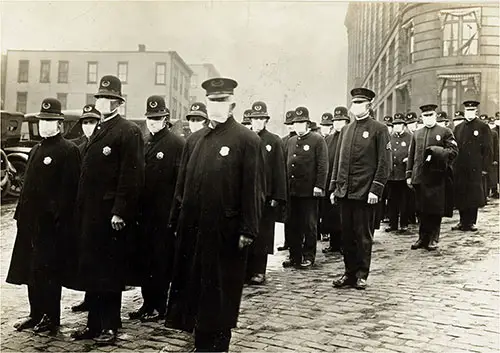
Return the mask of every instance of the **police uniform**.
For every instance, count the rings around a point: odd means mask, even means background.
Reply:
[[[138,203],[144,184],[144,143],[141,130],[137,125],[124,119],[115,110],[98,125],[84,151],[77,200],[77,212],[79,224],[79,241],[81,249],[77,279],[79,288],[86,291],[90,302],[87,327],[72,334],[75,339],[83,339],[94,338],[100,345],[113,343],[117,335],[117,329],[121,327],[121,295],[132,269],[127,267],[130,263],[127,258],[137,247],[135,237]],[[101,78],[98,92],[94,97],[112,99],[124,102],[121,92],[121,82],[117,77],[109,75]],[[125,222],[125,227],[120,230],[113,229],[111,221],[117,217]]]
[[[420,222],[418,240],[412,245],[411,249],[425,248],[429,250],[435,250],[438,246],[442,216],[452,217],[452,204],[447,199],[451,193],[450,181],[450,163],[457,156],[458,150],[457,143],[450,129],[436,124],[432,127],[424,127],[416,131],[413,136],[410,147],[406,176],[411,182],[416,191],[417,202]],[[433,114],[438,105],[428,104],[420,107],[422,114]]]
[[[407,206],[406,206],[408,217],[408,224],[417,224],[417,216],[415,190],[409,187],[407,202]],[[414,112],[410,112],[406,114],[406,120],[407,132],[412,136],[414,132],[409,129],[409,125],[417,122],[417,114]]]
[[[438,124],[439,125],[443,127],[447,127],[448,120],[448,116],[446,112],[438,112],[436,121]]]
[[[287,144],[287,174],[288,178],[289,202],[288,224],[289,228],[290,261],[285,261],[282,266],[287,267],[292,266],[306,268],[311,267],[315,261],[317,240],[318,206],[319,198],[314,196],[314,187],[325,191],[326,181],[328,170],[328,162],[326,141],[318,134],[308,131],[303,136],[298,135],[290,138]],[[298,107],[295,111],[294,123],[305,122],[310,122],[309,113],[306,107]]]
[[[375,229],[379,229],[381,222],[385,223],[389,222],[389,211],[388,202],[389,188],[387,183],[384,188],[381,200],[379,202],[379,206],[377,210],[375,225]],[[384,117],[384,123],[387,127],[390,135],[392,134],[393,124],[393,117],[388,115]],[[391,166],[392,169],[392,163]]]
[[[244,111],[243,118],[241,124],[242,124],[246,126],[251,129],[251,120],[250,115],[252,111],[252,109],[248,109]]]
[[[240,249],[239,243],[246,244],[248,239],[257,238],[262,206],[264,202],[263,175],[264,169],[261,150],[261,141],[257,135],[240,124],[230,115],[225,122],[216,124],[212,121],[207,128],[194,133],[187,139],[182,158],[175,195],[179,206],[172,209],[170,221],[177,230],[175,263],[168,303],[166,326],[195,333],[195,346],[198,351],[227,351],[230,343],[231,329],[236,327],[246,271],[247,247]],[[202,87],[207,91],[207,99],[226,98],[232,95],[237,84],[233,79],[214,78],[203,82]]]
[[[74,241],[72,237],[74,204],[78,183],[80,158],[78,148],[72,143],[64,139],[59,131],[55,136],[45,137],[31,150],[26,171],[24,184],[14,216],[17,223],[17,232],[10,265],[6,281],[12,284],[26,284],[28,288],[28,295],[30,306],[30,317],[14,326],[19,330],[34,328],[34,332],[53,331],[60,323],[61,284],[66,285],[68,280],[72,278],[73,260],[76,254],[71,250]],[[65,118],[61,112],[61,104],[57,99],[49,98],[43,100],[40,112],[37,117],[42,120],[61,121]]]
[[[169,287],[174,253],[174,233],[168,229],[168,224],[165,220],[169,218],[184,144],[184,140],[169,130],[169,118],[170,114],[163,97],[154,95],[148,98],[146,104],[146,118],[152,120],[166,119],[165,126],[159,131],[148,135],[144,145],[145,159],[145,182],[140,201],[139,219],[139,250],[138,255],[140,270],[140,281],[143,300],[143,305],[138,311],[128,314],[132,318],[137,318],[144,322],[155,321],[164,317],[166,311],[167,295]]]
[[[329,238],[329,233],[325,227],[328,210],[328,206],[329,200],[327,193],[321,198],[319,204],[319,213],[317,231],[317,236],[318,240],[325,240]],[[320,126],[322,127],[325,126],[331,131],[333,124],[333,115],[330,113],[324,113],[321,118]],[[327,138],[332,135],[329,133],[327,134],[322,134],[322,135],[326,142],[328,147]]]
[[[273,254],[275,223],[279,206],[285,205],[287,198],[285,160],[282,142],[280,137],[270,132],[265,128],[257,133],[261,140],[261,146],[264,161],[265,181],[265,191],[266,199],[262,211],[262,215],[259,228],[259,233],[257,237],[250,247],[247,268],[247,278],[251,284],[263,284],[265,280],[266,267],[267,267],[268,254]],[[250,119],[270,119],[265,102],[255,102],[250,113]]]
[[[488,203],[489,191],[489,181],[490,177],[489,174],[491,170],[491,166],[487,169],[488,174],[483,174],[482,178],[483,184],[483,188],[485,203],[486,204]],[[492,146],[492,152],[491,157],[492,163],[494,159],[493,155],[494,151],[493,145],[496,145],[493,132],[490,127],[489,132],[490,138]],[[488,124],[489,122],[488,116],[486,114],[482,114],[479,116],[479,120],[485,124],[489,126]]]
[[[294,111],[289,111],[286,113],[285,122],[284,124],[288,126],[293,125],[293,120],[295,117],[295,111],[293,110]],[[292,137],[297,135],[295,131],[293,131],[288,134],[282,137],[283,146],[286,148],[288,140]]]
[[[203,102],[193,102],[190,107],[190,110],[186,116],[186,119],[188,122],[201,121],[203,122],[203,127],[207,127],[206,126],[208,122],[208,117],[207,113],[206,106]]]
[[[340,203],[342,227],[342,245],[344,254],[345,274],[338,280],[333,281],[335,287],[354,286],[358,289],[364,289],[369,273],[377,204],[369,204],[367,201],[370,193],[376,195],[380,201],[390,170],[391,165],[390,156],[390,138],[387,126],[373,119],[369,111],[362,117],[357,119],[342,129],[340,137],[339,148],[337,149],[330,187],[336,200]],[[353,102],[371,102],[375,96],[374,92],[365,88],[356,88],[351,91]]]
[[[401,133],[394,132],[391,136],[392,158],[392,167],[386,187],[389,189],[388,199],[389,219],[389,227],[384,231],[396,231],[400,228],[401,231],[406,231],[408,226],[408,218],[407,207],[410,190],[406,183],[406,167],[408,158],[408,154],[412,135],[404,129]],[[394,115],[393,125],[402,124],[406,125],[406,120],[404,114],[398,113]]]
[[[466,120],[455,128],[455,136],[460,152],[454,164],[455,190],[454,198],[456,207],[459,211],[460,215],[460,222],[453,228],[454,230],[473,231],[477,230],[476,225],[478,208],[484,206],[486,202],[483,189],[483,174],[486,174],[489,169],[492,162],[492,140],[490,128],[484,123],[475,117],[471,122]],[[477,107],[480,102],[474,101],[464,101],[464,109]]]
[[[499,135],[499,126],[497,125],[492,128],[493,156],[493,161],[490,170],[488,174],[489,178],[489,188],[491,193],[491,197],[498,199],[499,197],[498,187],[499,177],[499,154],[500,150]],[[497,112],[495,117],[491,116],[489,119],[489,124],[495,124],[495,122],[500,120]]]

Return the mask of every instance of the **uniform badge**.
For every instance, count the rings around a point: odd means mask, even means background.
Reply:
[[[368,131],[364,131],[362,135],[363,138],[367,139],[369,136],[369,132]]]
[[[440,135],[436,135],[436,140],[439,141],[441,140],[441,136]]]
[[[266,150],[269,152],[271,152],[272,148],[272,146],[268,144],[267,146],[266,144]]]
[[[90,106],[86,106],[82,109],[86,112],[90,112],[92,109],[92,107]]]
[[[306,144],[306,145],[303,146],[304,151],[308,151],[310,148],[310,146]]]
[[[52,160],[52,158],[50,157],[45,157],[43,161],[44,164],[47,165],[51,164]]]
[[[163,152],[159,152],[156,154],[156,158],[159,159],[163,159],[164,155]]]
[[[405,147],[406,146],[406,142],[403,141],[401,144],[401,146]]]
[[[105,146],[102,151],[105,156],[109,156],[111,153],[111,148],[109,146]]]
[[[478,130],[474,130],[474,134],[473,132],[474,136],[478,136],[479,134]]]
[[[151,101],[149,104],[149,106],[153,109],[154,109],[158,106],[158,102],[154,101]]]
[[[229,154],[230,148],[226,146],[225,146],[221,147],[221,148],[219,152],[220,155],[225,157],[226,156]]]
[[[42,105],[43,109],[44,109],[48,110],[51,106],[51,104],[47,102],[44,102]]]

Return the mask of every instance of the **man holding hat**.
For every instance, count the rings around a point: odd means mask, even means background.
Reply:
[[[177,239],[175,263],[168,305],[166,326],[190,332],[194,330],[196,351],[228,351],[232,329],[236,327],[246,271],[247,248],[258,235],[261,210],[264,203],[264,168],[259,136],[236,122],[232,114],[235,106],[233,94],[238,82],[227,78],[212,78],[202,83],[207,95],[208,128],[198,131],[188,137],[183,153],[175,195],[178,207],[173,207],[170,219],[171,227],[176,228]]]
[[[192,104],[191,103],[190,112],[185,116],[188,121],[190,131],[193,133],[207,126],[208,120],[207,110],[205,104],[201,102],[196,102]]]
[[[337,149],[330,187],[332,203],[339,202],[341,209],[342,233],[342,246],[344,254],[345,272],[341,278],[332,282],[335,287],[341,287],[352,286],[358,289],[365,289],[370,267],[376,208],[382,196],[383,190],[390,172],[391,163],[390,158],[390,137],[386,126],[372,118],[371,105],[376,93],[366,88],[356,88],[351,91],[352,101],[351,112],[356,117],[355,121],[346,126],[341,132],[339,145]]]
[[[499,130],[499,126],[496,122],[500,123],[500,119],[493,116],[488,118],[488,123],[492,133],[493,153],[493,161],[490,170],[488,174],[489,178],[489,191],[491,191],[491,197],[498,199],[499,197],[498,189],[499,175],[499,152],[500,148],[499,141],[499,136],[498,132]]]
[[[147,99],[146,106],[146,124],[150,133],[145,142],[145,181],[139,205],[139,250],[138,255],[140,267],[140,275],[139,280],[144,304],[136,311],[128,314],[131,319],[139,319],[144,322],[157,321],[165,317],[168,290],[170,283],[174,252],[174,234],[168,227],[166,220],[169,216],[174,197],[174,193],[184,145],[184,140],[169,130],[169,119],[170,113],[162,96],[154,95]]]
[[[323,200],[323,211],[321,225],[321,229],[322,233],[329,234],[329,246],[323,250],[323,253],[341,252],[342,246],[342,229],[340,215],[340,208],[338,204],[332,204],[328,193],[324,193],[326,194]],[[328,150],[328,164],[327,185],[332,177],[335,156],[341,131],[350,121],[347,108],[343,106],[339,106],[334,109],[334,116],[332,116],[332,120],[333,132],[325,138]]]
[[[406,167],[408,159],[408,153],[412,135],[405,130],[405,116],[401,113],[395,113],[393,123],[393,133],[391,136],[392,158],[392,167],[386,187],[388,188],[389,227],[384,230],[387,232],[399,231],[404,232],[408,231],[408,218],[407,207],[410,190],[406,183]]]
[[[77,200],[77,208],[80,250],[79,267],[77,278],[78,286],[87,292],[90,303],[87,323],[86,327],[73,333],[72,337],[77,340],[84,339],[94,339],[96,343],[104,345],[113,343],[116,339],[117,331],[121,326],[121,317],[120,313],[122,292],[128,279],[127,257],[138,245],[133,241],[139,198],[144,186],[144,143],[141,131],[137,125],[121,117],[118,112],[119,106],[125,102],[121,90],[121,82],[117,77],[109,75],[101,78],[96,98],[96,106],[102,115],[101,121],[92,135],[84,151]]]
[[[478,208],[484,206],[486,202],[483,189],[483,177],[486,176],[492,162],[492,141],[491,132],[488,126],[477,118],[479,102],[474,100],[468,100],[463,103],[464,109],[465,122],[455,128],[455,134],[460,152],[454,165],[455,177],[455,193],[454,198],[456,207],[459,211],[460,215],[460,222],[451,230],[473,231],[477,231],[476,225]]]
[[[407,185],[415,189],[420,222],[418,240],[412,245],[411,249],[425,248],[430,251],[437,250],[439,239],[442,216],[451,217],[453,209],[450,201],[450,190],[449,183],[451,178],[449,174],[451,161],[457,156],[458,150],[457,143],[450,129],[437,125],[436,121],[437,117],[436,109],[437,105],[433,104],[421,105],[424,128],[417,130],[412,137],[406,171]]]
[[[251,112],[252,114],[252,109],[248,109],[246,110],[245,110],[243,115],[243,119],[241,123],[243,125],[249,129],[252,129],[252,121],[250,117]]]
[[[310,131],[310,121],[308,108],[298,107],[295,111],[294,126],[297,136],[291,137],[287,143],[287,174],[289,195],[288,220],[290,259],[283,263],[283,267],[309,268],[315,263],[317,240],[318,206],[319,198],[324,195],[328,170],[328,161],[326,141],[319,135]]]
[[[30,306],[30,316],[14,325],[18,331],[31,328],[36,332],[54,331],[60,324],[60,311],[61,285],[73,276],[70,265],[74,254],[69,252],[71,243],[71,232],[74,228],[72,223],[75,199],[78,185],[80,157],[78,149],[74,144],[61,137],[61,125],[64,117],[61,111],[61,104],[56,98],[43,99],[40,112],[37,116],[39,120],[39,131],[42,139],[31,151],[27,166],[24,183],[14,216],[17,223],[17,233],[6,281],[12,284],[26,284],[28,288],[28,295]]]
[[[247,279],[250,283],[259,285],[264,283],[267,264],[268,254],[273,254],[275,223],[279,205],[285,205],[287,198],[286,182],[285,159],[281,138],[267,130],[267,124],[270,118],[268,113],[266,104],[263,102],[255,102],[252,106],[250,117],[253,131],[258,134],[261,140],[261,148],[264,156],[265,188],[266,201],[263,207],[258,236],[249,248],[249,254],[247,266]]]
[[[443,127],[447,127],[448,121],[448,116],[446,112],[441,112],[437,113],[437,125]]]

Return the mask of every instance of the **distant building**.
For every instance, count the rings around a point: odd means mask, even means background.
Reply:
[[[205,90],[200,86],[205,80],[216,77],[220,77],[221,75],[214,65],[206,63],[204,64],[190,64],[189,66],[193,72],[191,79],[190,103],[198,101],[205,102]]]
[[[490,115],[499,110],[499,75],[500,71],[499,34],[499,3],[441,3],[353,2],[349,4],[345,21],[348,37],[348,91],[355,86],[364,86],[374,90],[377,95],[374,106],[378,118],[398,112],[414,111],[419,112],[418,107],[426,103],[435,103],[449,115],[464,108],[460,106],[465,98],[475,97],[481,101],[480,111]]]
[[[0,92],[1,96],[0,97],[0,110],[4,110],[5,87],[6,79],[6,72],[7,68],[6,63],[7,56],[2,54],[1,57],[1,63]]]
[[[145,45],[139,45],[138,51],[50,51],[8,50],[6,55],[5,110],[28,112],[37,112],[44,97],[55,97],[61,101],[64,109],[81,109],[85,104],[94,102],[94,95],[97,91],[99,81],[102,76],[109,74],[118,76],[122,82],[122,92],[126,99],[126,104],[121,109],[121,114],[130,118],[144,118],[146,100],[149,95],[161,95],[165,97],[173,120],[184,118],[189,108],[189,94],[192,71],[176,51],[146,51]]]

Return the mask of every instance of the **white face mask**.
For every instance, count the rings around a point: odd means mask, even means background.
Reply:
[[[500,120],[495,120],[495,124],[496,126],[500,126]]]
[[[494,129],[495,127],[495,123],[488,123],[488,124],[490,128],[490,129]]]
[[[158,132],[164,128],[165,124],[165,118],[163,118],[160,120],[146,119],[146,124],[149,131],[153,134],[157,133]]]
[[[422,116],[423,125],[429,128],[433,127],[436,123],[436,119],[437,117],[435,113],[431,114],[433,115],[427,116]]]
[[[407,124],[407,126],[410,132],[414,132],[417,128],[417,124],[418,123],[415,122]]]
[[[368,111],[368,102],[363,102],[359,103],[352,103],[351,107],[350,108],[350,112],[357,117],[361,117],[365,115]]]
[[[103,116],[108,116],[113,114],[118,108],[119,107],[114,107],[116,108],[112,109],[112,103],[116,101],[115,100],[107,98],[97,98],[96,101],[95,106],[98,111],[100,111]]]
[[[244,125],[247,129],[252,130],[252,125],[250,124],[246,124]]]
[[[393,127],[391,126],[387,126],[389,134],[392,134],[393,130]]]
[[[90,122],[82,123],[82,129],[84,134],[88,139],[92,135],[96,127],[97,123],[96,121],[95,121]]]
[[[326,136],[330,134],[332,127],[330,126],[326,126],[323,125],[320,127],[320,131],[323,136]]]
[[[46,120],[40,120],[39,123],[39,133],[42,138],[45,138],[55,136],[59,131],[58,121]]]
[[[307,122],[298,122],[293,124],[294,130],[298,135],[302,135],[306,133],[307,131]]]
[[[399,134],[403,132],[404,128],[404,125],[402,124],[394,124],[393,130],[394,132]]]
[[[333,123],[333,127],[335,131],[340,132],[343,127],[347,124],[347,122],[343,120],[335,120]]]
[[[437,125],[442,127],[446,127],[446,122],[437,122]]]
[[[251,119],[251,124],[252,130],[256,132],[257,133],[261,131],[265,128],[266,124],[266,120],[262,119]]]
[[[458,126],[460,124],[464,122],[464,119],[460,119],[458,120],[454,120],[454,126]]]
[[[469,121],[473,120],[476,116],[476,111],[472,110],[465,110],[464,113],[465,119]]]
[[[189,127],[191,132],[193,133],[200,130],[204,127],[204,121],[189,121]]]
[[[207,100],[207,106],[206,104],[207,109],[208,117],[212,120],[219,123],[225,123],[228,119],[230,110],[231,102],[229,101],[215,101]]]

